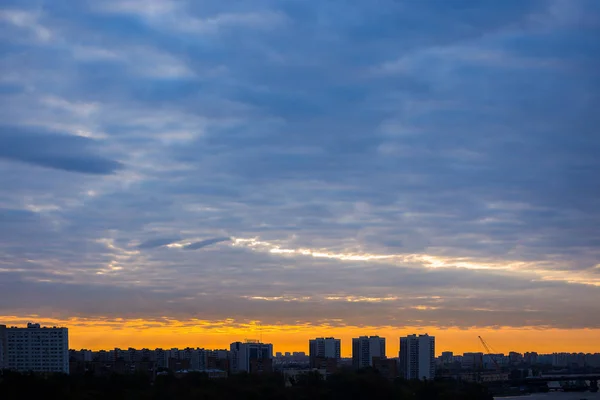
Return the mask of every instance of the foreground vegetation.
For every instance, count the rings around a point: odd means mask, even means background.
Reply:
[[[5,371],[0,378],[0,397],[4,400],[45,398],[69,400],[74,399],[91,399],[125,400],[160,399],[247,400],[317,400],[321,399],[334,400],[370,399],[425,400],[492,400],[491,396],[484,387],[476,384],[461,384],[451,381],[431,381],[427,382],[399,380],[389,381],[375,371],[347,372],[332,375],[325,381],[317,374],[310,374],[287,386],[280,374],[260,375],[235,375],[225,379],[210,379],[203,373],[191,373],[181,377],[171,375],[159,376],[154,381],[145,375],[113,375],[104,377],[55,375],[45,377],[31,374],[21,374]]]

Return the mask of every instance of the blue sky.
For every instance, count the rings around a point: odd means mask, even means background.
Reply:
[[[10,0],[2,2],[0,20],[0,315],[50,314],[59,318],[195,318],[293,324],[329,321],[350,325],[600,328],[597,306],[600,296],[600,135],[600,2],[592,0],[488,1],[463,0],[277,1]]]

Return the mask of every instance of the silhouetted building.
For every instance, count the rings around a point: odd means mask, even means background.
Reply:
[[[441,363],[444,365],[448,365],[453,363],[454,361],[454,357],[453,352],[449,351],[444,351],[446,352],[442,352],[441,357]]]
[[[216,370],[229,371],[230,369],[229,350],[212,350],[207,352],[207,369],[212,370]]]
[[[341,340],[331,337],[329,338],[318,338],[309,340],[309,364],[310,368],[315,368],[320,369],[322,368],[317,366],[317,362],[322,365],[323,363],[327,364],[327,361],[322,360],[333,359],[336,366],[341,357]]]
[[[249,373],[269,373],[273,372],[273,358],[254,358],[249,360]]]
[[[0,326],[0,345],[2,349],[2,363],[5,368],[23,372],[54,372],[69,373],[68,328],[42,327],[38,324],[28,323],[26,328]]]
[[[509,363],[513,365],[515,365],[521,363],[523,360],[523,356],[521,353],[513,352],[509,352]]]
[[[189,359],[181,359],[170,357],[168,363],[169,361],[169,369],[172,371],[176,371],[187,370],[191,369],[191,363]]]
[[[477,352],[473,353],[472,351],[468,353],[464,353],[462,359],[462,367],[467,369],[474,370],[481,370],[483,367],[483,353]]]
[[[2,370],[6,368],[6,359],[7,343],[6,326],[4,325],[0,325],[0,370]]]
[[[230,369],[232,373],[245,372],[253,373],[256,372],[267,372],[272,370],[273,347],[272,344],[267,344],[254,341],[248,341],[244,343],[240,342],[235,342],[230,345]]]
[[[400,338],[400,351],[399,355],[402,373],[405,379],[433,379],[435,375],[435,338],[426,334],[417,336],[415,334]]]
[[[373,366],[373,357],[386,358],[385,343],[385,339],[378,336],[360,336],[362,337],[352,339],[352,363],[354,368],[357,369],[369,367]]]
[[[531,365],[534,365],[538,363],[538,354],[535,352],[526,352],[524,355],[524,362]]]

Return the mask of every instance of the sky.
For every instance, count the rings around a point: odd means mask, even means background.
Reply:
[[[593,0],[327,0],[177,0],[3,0],[0,13],[0,323],[18,326],[30,321],[69,327],[71,348],[154,347],[190,346],[222,348],[237,340],[261,338],[274,344],[275,351],[307,351],[309,337],[341,336],[344,356],[350,353],[350,339],[359,335],[386,335],[388,356],[397,354],[399,335],[428,332],[436,335],[436,351],[484,351],[476,337],[481,334],[496,351],[600,351],[600,132],[600,2]]]

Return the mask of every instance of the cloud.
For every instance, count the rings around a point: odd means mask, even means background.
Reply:
[[[143,242],[136,246],[137,249],[151,249],[160,247],[176,242],[180,240],[180,238],[176,238],[173,237],[169,238],[161,238],[151,239]]]
[[[196,73],[182,60],[175,57],[167,52],[162,52],[155,49],[141,46],[119,46],[112,48],[107,48],[96,46],[79,46],[72,49],[73,57],[77,60],[87,63],[99,62],[110,63],[124,66],[129,70],[132,75],[158,79],[192,79],[196,77]],[[146,62],[139,62],[144,59]]]
[[[188,250],[196,250],[218,243],[231,240],[231,238],[227,237],[223,238],[213,238],[191,243],[182,247],[183,249]]]
[[[542,1],[383,1],[378,5],[341,2],[208,1],[130,1],[74,2],[67,8],[48,1],[42,12],[20,1],[2,15],[0,43],[6,51],[0,62],[0,208],[0,306],[6,315],[35,313],[43,302],[46,313],[95,317],[161,318],[165,315],[187,320],[201,313],[207,319],[317,324],[333,320],[358,326],[473,326],[598,327],[594,310],[599,294],[600,227],[598,172],[599,43],[596,2]],[[202,269],[194,251],[223,241],[217,251],[202,251]],[[82,172],[64,175],[55,170]]]
[[[244,29],[267,30],[282,24],[286,22],[285,14],[269,10],[259,11],[233,12],[222,12],[206,15],[206,10],[201,10],[203,15],[196,14],[192,3],[164,1],[147,3],[139,0],[130,0],[128,1],[109,1],[92,5],[97,10],[104,13],[129,15],[139,18],[149,25],[170,31],[197,34],[216,34],[228,29]]]
[[[12,209],[0,208],[0,221],[6,224],[11,223],[23,223],[31,221],[34,221],[38,218],[37,213],[31,211],[18,209]]]
[[[39,17],[38,13],[29,12],[20,10],[3,9],[5,10],[0,10],[0,19],[9,23],[15,27],[25,30],[29,30],[35,36],[37,40],[44,42],[50,40],[52,37],[52,32],[39,22]]]
[[[94,142],[85,138],[46,132],[42,133],[11,126],[2,126],[0,130],[0,158],[13,161],[18,161],[44,167],[73,172],[92,174],[110,174],[124,167],[120,162],[97,155],[93,150]]]

